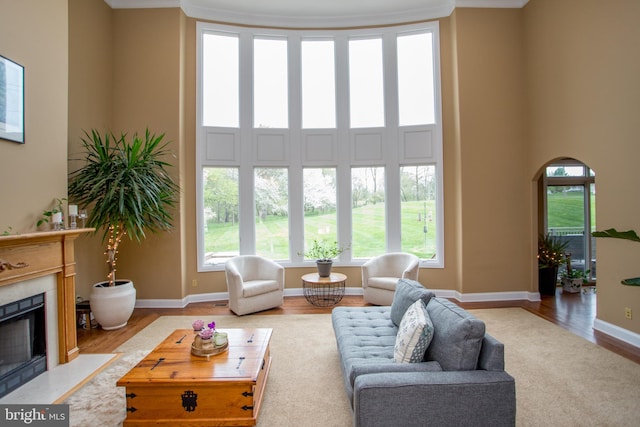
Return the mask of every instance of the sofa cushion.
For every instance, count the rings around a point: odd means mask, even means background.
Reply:
[[[401,321],[396,339],[394,350],[394,360],[398,363],[418,363],[423,361],[426,350],[432,339],[434,332],[434,328],[423,301],[419,299],[407,309]]]
[[[390,314],[391,320],[395,326],[399,326],[406,311],[409,307],[419,299],[422,299],[426,306],[434,295],[433,293],[422,286],[419,282],[407,279],[399,279],[395,291]]]
[[[425,354],[425,361],[438,361],[444,371],[461,370],[476,370],[483,338],[485,334],[485,324],[455,304],[445,299],[433,298],[427,305],[427,310],[434,326],[434,335],[432,341]]]

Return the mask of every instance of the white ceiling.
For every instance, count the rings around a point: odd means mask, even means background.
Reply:
[[[524,6],[529,0],[104,0],[113,8],[148,8],[181,7],[187,16],[203,19],[239,24],[310,28],[317,27],[336,27],[396,24],[432,19],[450,15],[455,7],[464,7],[519,8]]]

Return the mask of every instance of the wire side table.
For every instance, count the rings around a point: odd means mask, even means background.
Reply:
[[[339,303],[345,294],[345,284],[347,276],[340,273],[331,273],[329,277],[320,277],[318,273],[310,273],[302,276],[302,282],[304,295],[307,301],[313,305],[321,307],[328,307],[333,306]]]

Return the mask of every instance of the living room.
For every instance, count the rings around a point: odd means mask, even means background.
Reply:
[[[450,15],[439,17],[442,88],[444,181],[444,268],[421,268],[420,281],[430,289],[463,302],[538,299],[536,253],[540,216],[537,200],[537,180],[547,164],[559,158],[576,158],[597,172],[597,229],[640,230],[636,178],[632,171],[639,153],[634,124],[639,109],[640,87],[636,82],[640,64],[637,47],[639,7],[635,1],[532,0],[509,8],[456,7]],[[117,274],[134,279],[140,307],[181,307],[188,303],[226,298],[225,271],[201,272],[197,268],[196,187],[196,19],[178,7],[125,9],[113,8],[101,0],[28,0],[0,5],[0,54],[25,67],[25,145],[0,140],[0,178],[4,184],[0,222],[0,233],[32,233],[43,210],[49,209],[53,199],[67,196],[68,173],[78,167],[75,159],[83,129],[102,128],[134,132],[148,127],[166,135],[177,158],[174,168],[182,188],[172,233],[152,236],[141,245],[125,242]],[[611,239],[598,240],[598,301],[594,329],[640,347],[640,317],[625,318],[625,307],[640,311],[637,287],[620,285],[622,279],[636,276],[640,245]],[[81,236],[76,243],[76,294],[88,298],[92,284],[107,276],[100,237]],[[286,268],[287,291],[294,294],[301,288],[300,276],[314,270],[310,266]],[[361,290],[359,265],[338,265],[334,268],[347,275],[347,290]]]

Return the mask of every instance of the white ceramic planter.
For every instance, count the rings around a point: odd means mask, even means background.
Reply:
[[[563,290],[563,292],[573,293],[577,293],[581,292],[581,291],[583,280],[582,278],[563,278],[561,279]]]
[[[126,325],[134,310],[136,298],[136,290],[131,280],[116,280],[116,286],[109,287],[107,282],[102,282],[94,284],[90,299],[91,310],[96,320],[104,330],[111,330],[120,328]]]

